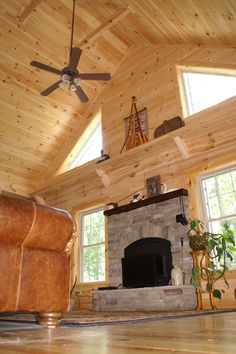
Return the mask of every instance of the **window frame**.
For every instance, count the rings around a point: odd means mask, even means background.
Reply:
[[[232,218],[236,218],[236,213],[224,215],[219,216],[221,217],[214,218],[208,217],[207,205],[207,201],[205,198],[203,184],[203,180],[207,178],[216,177],[225,173],[233,171],[236,171],[236,166],[235,164],[228,167],[224,167],[211,171],[205,173],[197,176],[197,187],[200,197],[200,205],[202,209],[202,213],[205,226],[206,224],[206,229],[210,231],[211,232],[209,223],[216,221],[221,221],[226,220]],[[236,269],[236,265],[234,261],[234,263],[230,269]],[[235,197],[236,195],[236,190],[234,189]],[[218,199],[219,198],[219,194],[217,194]],[[221,206],[219,202],[219,204],[221,210]],[[236,240],[236,234],[235,236],[234,234],[235,238]]]
[[[107,271],[106,273],[107,266],[107,262],[106,249],[107,245],[106,224],[106,219],[104,215],[104,241],[98,243],[92,244],[85,246],[83,244],[83,217],[86,215],[92,214],[100,211],[104,211],[105,210],[103,204],[102,206],[98,206],[93,208],[86,209],[79,212],[79,219],[78,217],[80,228],[79,226],[80,231],[80,235],[78,252],[79,268],[79,283],[82,284],[106,283],[107,281]],[[98,280],[84,281],[83,268],[83,253],[84,247],[88,247],[96,245],[100,245],[98,244],[104,244],[104,249],[105,265],[104,263],[105,269],[105,279],[101,280]]]
[[[232,68],[223,68],[207,67],[189,66],[177,65],[176,68],[178,80],[180,96],[180,100],[182,108],[183,116],[184,119],[186,119],[192,115],[196,114],[199,112],[191,113],[189,111],[189,105],[187,99],[187,94],[185,88],[184,80],[183,75],[184,72],[204,74],[208,74],[227,76],[234,76],[236,79],[236,70]],[[211,107],[208,107],[204,109],[207,109]]]

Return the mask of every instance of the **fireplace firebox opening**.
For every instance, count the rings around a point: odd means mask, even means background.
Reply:
[[[148,238],[143,238],[136,241],[127,246],[124,251],[124,258],[122,258],[122,270],[123,286],[127,288],[162,286],[169,284],[171,277],[172,262],[171,245],[170,241],[162,238],[154,237],[146,237]]]

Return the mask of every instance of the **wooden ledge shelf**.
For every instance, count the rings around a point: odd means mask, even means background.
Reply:
[[[141,200],[137,202],[128,204],[115,208],[104,211],[104,215],[109,216],[111,215],[118,214],[126,212],[152,204],[156,203],[160,203],[164,201],[172,199],[183,196],[188,196],[188,191],[184,188],[176,190],[166,193],[142,200]]]
[[[133,182],[132,178],[142,176],[151,172],[158,174],[166,173],[170,167],[175,166],[185,173],[186,169],[191,169],[202,162],[206,159],[224,154],[234,154],[236,137],[235,133],[236,117],[235,113],[236,101],[236,96],[229,99],[194,115],[186,119],[185,126],[181,128],[129,150],[121,154],[114,156],[98,165],[95,160],[87,163],[74,169],[53,177],[44,182],[33,194],[40,196],[49,202],[57,197],[57,205],[61,206],[69,197],[75,199],[75,198],[86,199],[88,194],[91,201],[96,193],[103,198],[109,199],[111,195],[114,197],[114,188],[119,190],[125,194],[125,188],[129,189]],[[141,188],[140,184],[137,188]]]

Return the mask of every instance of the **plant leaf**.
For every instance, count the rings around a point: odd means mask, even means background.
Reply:
[[[216,298],[221,299],[221,291],[217,289],[214,289],[213,292],[213,296]]]
[[[233,261],[233,255],[231,251],[227,249],[226,248],[226,253],[227,257],[231,260],[229,261]]]
[[[225,230],[229,230],[229,226],[226,222],[223,226]]]
[[[236,252],[236,247],[229,245],[226,247],[233,252]]]
[[[193,275],[191,279],[191,284],[196,288],[194,289],[201,290],[200,284],[199,283],[198,278],[200,274],[200,267],[198,266],[194,267],[193,266],[192,273]]]
[[[209,248],[209,251],[212,251],[218,244],[218,242],[217,242],[213,239],[211,239],[208,244]]]
[[[233,235],[229,235],[227,238],[227,242],[231,243],[234,247],[235,245],[235,240]]]

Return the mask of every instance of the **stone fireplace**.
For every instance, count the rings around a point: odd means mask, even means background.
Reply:
[[[186,190],[182,189],[167,194],[171,198],[167,200],[162,200],[163,195],[155,197],[149,198],[150,204],[144,205],[138,201],[135,206],[131,205],[130,207],[137,207],[123,212],[123,207],[117,208],[119,213],[114,210],[108,210],[108,230],[109,284],[112,286],[118,286],[122,284],[122,267],[121,260],[124,256],[124,249],[133,242],[140,239],[154,237],[163,238],[170,241],[171,245],[172,261],[173,265],[179,265],[185,273],[185,284],[190,284],[191,271],[192,267],[192,259],[190,254],[190,250],[187,237],[187,231],[189,227],[176,222],[176,216],[182,213],[180,198],[181,197],[183,202],[186,216],[188,219],[188,198]],[[183,248],[181,245],[181,237],[183,237]]]
[[[182,214],[183,208],[188,219],[188,194],[186,190],[182,189],[168,193],[114,209],[106,211],[108,230],[108,251],[109,285],[118,289],[115,290],[103,290],[94,292],[94,310],[143,310],[194,309],[196,304],[195,290],[190,284],[192,264],[192,260],[188,243],[187,234],[188,227],[176,222],[176,215]],[[136,289],[132,286],[125,287],[123,283],[122,272],[122,259],[126,258],[124,252],[132,245],[140,244],[139,250],[146,247],[147,241],[151,241],[153,237],[153,245],[155,240],[164,239],[170,245],[172,261],[172,265],[178,265],[183,269],[185,276],[185,281],[183,286],[173,286],[169,285],[163,286],[164,283],[145,285],[142,289],[138,283]],[[149,262],[156,262],[154,259],[158,253],[158,245],[152,247],[155,252],[149,252]],[[147,305],[147,299],[152,299],[151,303]],[[145,263],[145,251],[143,261]]]

